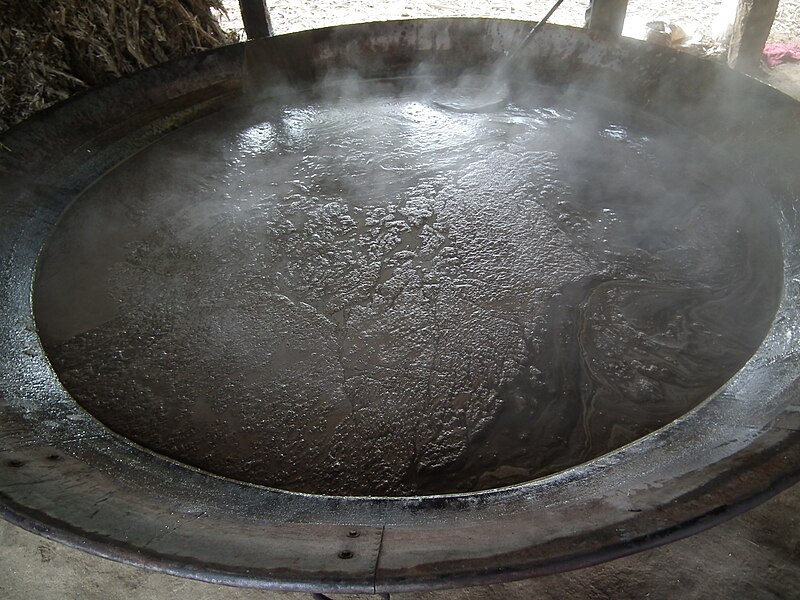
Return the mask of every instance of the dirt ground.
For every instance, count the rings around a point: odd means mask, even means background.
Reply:
[[[544,15],[552,4],[551,0],[266,0],[276,35],[334,25],[381,20],[453,16],[505,18],[536,21]],[[735,10],[736,0],[675,0],[668,2],[657,0],[629,0],[627,15],[623,35],[643,40],[646,35],[646,22],[655,21],[678,24],[690,36],[688,41],[712,55],[724,52],[724,46],[717,43],[716,37]],[[800,42],[800,0],[781,0],[768,42]],[[788,63],[772,69],[764,69],[759,79],[795,97],[800,98],[800,63]],[[549,20],[554,23],[582,27],[589,0],[566,0]],[[237,33],[241,40],[245,37],[237,0],[222,0],[227,13],[218,15],[223,28]]]
[[[552,4],[551,0],[266,0],[276,34],[340,24],[381,20],[451,16],[504,18],[536,21],[544,15]],[[624,35],[643,39],[645,35],[645,23],[655,20],[677,23],[688,32],[695,32],[695,37],[712,36],[719,14],[730,11],[731,0],[675,0],[668,2],[657,0],[629,0]],[[781,0],[771,35],[771,41],[794,41],[800,39],[800,0]],[[588,0],[568,0],[551,17],[552,23],[582,27]],[[238,0],[223,0],[228,14],[220,20],[225,28],[242,31]]]

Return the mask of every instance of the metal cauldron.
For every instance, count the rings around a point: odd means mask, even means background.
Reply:
[[[705,403],[663,428],[612,453],[543,479],[510,487],[468,494],[402,498],[325,496],[284,492],[215,476],[154,454],[109,431],[74,402],[58,381],[36,335],[31,296],[37,256],[63,211],[78,194],[113,166],[171,130],[233,102],[244,102],[287,83],[305,85],[343,68],[370,79],[413,74],[425,62],[428,75],[447,78],[482,70],[529,31],[529,24],[496,20],[445,19],[366,24],[310,31],[228,47],[150,69],[88,93],[38,115],[4,135],[0,165],[0,238],[2,313],[0,320],[0,509],[5,518],[31,531],[106,557],[178,575],[219,583],[291,590],[381,592],[435,588],[514,579],[572,569],[625,555],[694,533],[736,515],[793,483],[800,475],[800,406],[796,397],[800,367],[797,349],[800,233],[796,212],[800,181],[789,150],[800,147],[800,105],[776,91],[722,67],[665,49],[627,40],[614,40],[565,27],[547,27],[522,58],[521,68],[539,82],[555,86],[571,86],[641,107],[724,148],[742,175],[761,182],[769,197],[751,199],[775,220],[782,236],[784,278],[780,306],[765,341],[743,368]]]

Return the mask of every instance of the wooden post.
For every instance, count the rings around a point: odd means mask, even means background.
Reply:
[[[587,25],[590,30],[609,32],[615,35],[621,35],[628,5],[628,0],[592,0]]]
[[[240,9],[245,30],[248,39],[254,39],[262,37],[268,37],[273,35],[273,30],[265,0],[239,0]]]
[[[747,72],[758,71],[764,46],[768,37],[777,12],[779,0],[739,0],[728,52],[728,64],[732,67]]]

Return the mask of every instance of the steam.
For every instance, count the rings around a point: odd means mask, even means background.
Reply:
[[[44,341],[68,388],[101,420],[143,444],[203,468],[245,480],[312,492],[406,494],[472,490],[526,480],[584,461],[643,435],[690,409],[725,380],[757,345],[771,316],[754,289],[777,294],[777,247],[764,242],[773,233],[727,165],[702,140],[625,104],[587,93],[582,84],[549,87],[520,80],[511,81],[509,102],[491,111],[463,114],[436,107],[435,100],[467,98],[485,88],[492,55],[458,78],[441,79],[443,64],[428,62],[402,80],[370,78],[391,69],[371,56],[368,69],[359,63],[304,84],[270,76],[253,83],[242,105],[188,126],[135,157],[99,182],[67,213],[43,259],[36,309]],[[528,56],[518,72],[537,66]]]

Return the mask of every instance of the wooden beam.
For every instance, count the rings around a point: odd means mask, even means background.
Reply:
[[[739,0],[728,52],[728,64],[732,67],[747,72],[753,72],[758,70],[761,60],[764,46],[768,37],[777,12],[779,0]]]
[[[627,10],[628,0],[592,0],[590,6],[590,12],[587,19],[587,25],[590,30],[607,32],[616,35],[621,35]]]
[[[240,9],[245,30],[248,39],[254,39],[262,37],[268,37],[273,35],[273,30],[265,0],[239,0]]]

